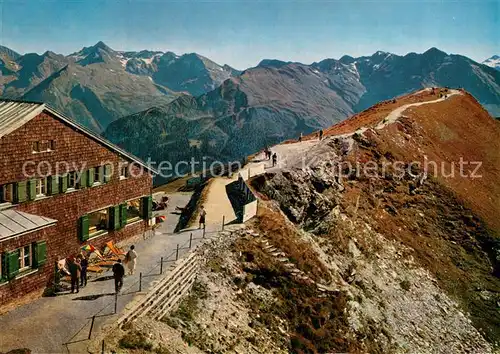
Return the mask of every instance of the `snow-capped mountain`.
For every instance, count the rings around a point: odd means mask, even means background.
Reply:
[[[155,105],[167,104],[180,94],[201,95],[216,88],[225,80],[241,72],[226,65],[222,66],[196,53],[181,55],[175,53],[145,50],[139,51],[115,51],[100,40],[96,45],[82,48],[78,51],[66,56],[48,51],[41,55],[34,53],[21,55],[5,47],[0,47],[0,95],[9,98],[19,98],[46,102],[96,131],[103,131],[109,123],[120,117],[143,110]]]
[[[489,58],[482,62],[482,64],[489,66],[498,70],[500,70],[500,56],[496,55],[493,55],[493,56]]]

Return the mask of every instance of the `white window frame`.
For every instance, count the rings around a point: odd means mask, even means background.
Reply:
[[[122,164],[120,170],[120,179],[127,179],[129,176],[129,165],[127,164]]]
[[[32,244],[29,244],[18,249],[19,255],[19,272],[21,272],[32,268],[33,264],[33,255]],[[28,256],[29,260],[29,265],[26,265],[25,262],[26,255],[25,250],[27,247],[29,252]]]
[[[36,193],[36,197],[45,197],[47,194],[47,179],[45,176],[44,178],[38,179],[36,181],[35,189]]]
[[[102,178],[100,171],[101,166],[99,166],[94,168],[94,181],[93,185],[99,185],[101,182],[101,176]],[[103,172],[104,174],[104,171]]]
[[[40,153],[41,151],[41,146],[40,141],[36,141],[32,142],[32,152],[35,153]]]
[[[73,172],[68,172],[68,185],[67,190],[75,190],[77,186],[77,172],[75,171],[71,171]],[[73,183],[71,183],[71,179],[73,176]]]
[[[2,195],[0,195],[0,204],[7,203],[13,203],[14,197],[14,184],[12,183],[7,183],[9,184],[2,185],[2,189],[1,191]],[[7,193],[10,189],[10,198],[6,198]]]

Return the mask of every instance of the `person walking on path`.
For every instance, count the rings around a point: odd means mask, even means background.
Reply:
[[[121,289],[123,285],[123,278],[125,274],[125,268],[123,267],[121,259],[118,259],[116,263],[114,264],[112,268],[115,284],[115,292],[118,293]]]
[[[80,286],[83,287],[87,285],[87,276],[88,260],[88,256],[83,255],[80,263],[81,267],[81,273],[80,280],[81,278]]]
[[[79,279],[81,271],[81,266],[79,262],[79,259],[75,259],[73,256],[70,260],[69,268],[71,279],[71,293],[74,293],[76,287],[76,293],[80,292],[79,291]]]
[[[200,230],[203,223],[203,228],[205,228],[206,224],[206,212],[203,205],[202,207],[201,205],[200,212],[199,224],[199,228]]]
[[[272,163],[273,167],[276,165],[277,161],[277,155],[275,152],[272,156]]]
[[[133,275],[136,267],[137,255],[137,254],[135,250],[135,246],[131,244],[130,249],[127,253],[126,258],[127,269],[128,267],[129,271],[129,275]]]
[[[298,142],[302,142],[303,136],[302,132],[301,132],[299,137]]]
[[[321,141],[323,137],[323,130],[320,130],[319,135],[319,140]]]

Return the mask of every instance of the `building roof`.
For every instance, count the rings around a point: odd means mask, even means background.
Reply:
[[[49,106],[40,102],[33,102],[16,100],[0,99],[0,138],[18,129],[41,113],[45,111],[59,120],[111,150],[128,160],[135,162],[153,173],[157,174],[157,171],[137,157],[129,153],[105,139],[99,135]]]
[[[8,209],[6,210],[0,210],[0,241],[9,238],[42,229],[55,224],[57,220],[52,219],[41,216],[30,214],[12,209]]]

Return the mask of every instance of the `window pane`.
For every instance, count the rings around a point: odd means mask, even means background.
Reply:
[[[99,174],[100,168],[98,167],[95,168],[94,177],[94,182],[99,182],[100,180],[100,172]]]
[[[23,255],[24,263],[24,267],[28,267],[31,266],[30,257],[31,259],[30,253],[31,255],[30,248],[32,247],[28,246],[25,246],[24,249],[24,257]]]
[[[108,225],[109,221],[108,209],[104,209],[89,214],[88,216],[89,224],[89,234],[95,233],[102,230],[106,230]]]
[[[141,202],[141,198],[140,198],[127,202],[127,220],[130,220],[140,218]]]
[[[76,172],[70,172],[69,175],[68,184],[68,188],[76,188]]]
[[[13,184],[8,184],[0,187],[0,202],[12,202],[13,200]]]

